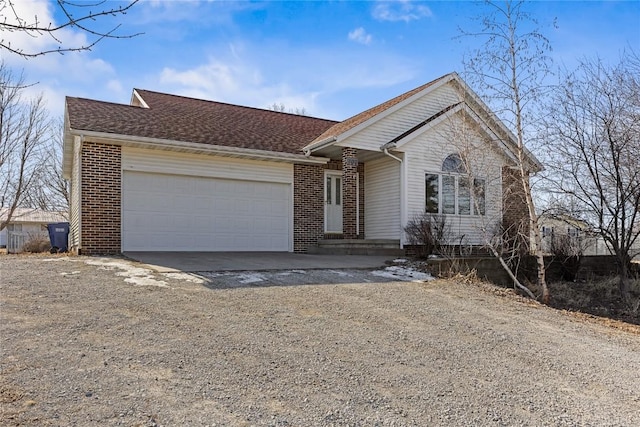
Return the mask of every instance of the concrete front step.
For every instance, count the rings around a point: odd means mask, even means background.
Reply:
[[[308,253],[325,254],[362,255],[376,255],[403,256],[405,252],[400,246],[399,240],[385,239],[371,239],[367,240],[361,239],[326,239],[318,241],[318,246],[309,249]]]

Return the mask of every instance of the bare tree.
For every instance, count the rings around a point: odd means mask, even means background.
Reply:
[[[65,18],[59,23],[41,21],[42,17],[26,15],[20,12],[16,5],[17,0],[0,0],[0,48],[26,58],[35,57],[52,53],[58,53],[62,54],[66,52],[91,50],[97,43],[106,38],[118,39],[135,37],[141,33],[123,35],[116,33],[121,25],[117,24],[105,30],[100,29],[96,23],[125,15],[139,0],[133,0],[123,5],[112,7],[113,3],[106,0],[98,0],[90,2],[74,2],[63,0],[56,0],[57,11]],[[19,46],[7,39],[7,33],[21,33],[35,39],[48,36],[58,46],[54,48],[31,51],[25,50],[24,46]],[[90,40],[78,45],[64,45],[63,32],[70,29],[79,31],[89,36]]]
[[[550,189],[563,197],[567,204],[581,207],[578,213],[610,246],[617,259],[620,275],[619,290],[628,303],[630,296],[629,288],[630,260],[635,255],[632,251],[635,243],[640,241],[640,63],[635,52],[625,52],[619,63],[610,67],[598,59],[585,59],[575,72],[565,72],[546,110],[549,114],[544,121],[549,147],[551,178],[548,183]]]
[[[544,93],[544,82],[550,71],[550,57],[546,54],[551,48],[548,39],[540,32],[536,19],[526,11],[522,1],[507,1],[500,4],[492,2],[486,3],[490,12],[480,18],[480,30],[471,32],[462,30],[463,37],[485,40],[483,44],[464,60],[465,70],[469,82],[479,90],[503,121],[509,125],[516,138],[515,148],[517,177],[528,213],[528,230],[533,236],[533,249],[537,262],[537,284],[542,290],[542,301],[546,303],[550,297],[546,281],[544,258],[541,242],[541,236],[529,178],[530,170],[529,152],[527,148],[529,123],[534,105]]]
[[[277,112],[287,113],[292,114],[304,116],[306,115],[306,109],[303,107],[297,107],[294,109],[290,108],[286,109],[288,108],[282,103],[278,104],[274,103],[267,109]]]
[[[18,206],[22,206],[28,198],[28,194],[41,179],[44,169],[41,161],[44,147],[50,135],[50,119],[41,96],[28,100],[23,99],[23,91],[28,87],[24,82],[23,74],[16,75],[0,60],[0,207],[6,209],[6,214],[0,224],[0,230],[4,229]]]
[[[499,155],[489,148],[498,144],[482,131],[478,123],[484,119],[478,115],[480,107],[474,97],[470,97],[465,89],[460,87],[460,99],[451,110],[456,112],[446,120],[446,125],[440,128],[441,137],[455,147],[460,160],[457,170],[460,176],[459,180],[458,196],[464,195],[466,203],[470,204],[467,214],[473,213],[473,233],[477,235],[475,239],[492,255],[496,258],[512,281],[514,286],[532,299],[536,299],[536,295],[519,279],[519,271],[523,256],[528,254],[528,236],[523,228],[527,228],[521,222],[505,225],[503,217],[517,195],[510,194],[510,188],[503,188],[501,192],[495,190],[501,188],[502,179]],[[456,238],[463,239],[459,234]]]
[[[68,181],[64,179],[62,171],[63,167],[62,163],[63,143],[63,126],[62,119],[56,123],[52,123],[48,137],[43,143],[42,149],[40,150],[41,158],[36,160],[41,165],[38,169],[37,174],[34,178],[34,184],[31,186],[30,191],[26,192],[23,204],[24,205],[48,211],[67,212],[69,208],[70,197]]]

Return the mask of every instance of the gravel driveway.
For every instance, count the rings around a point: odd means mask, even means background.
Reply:
[[[216,286],[216,274],[208,275],[213,283],[204,283],[197,275],[153,273],[127,261],[81,257],[0,256],[0,425],[251,426],[366,426],[497,425],[636,426],[640,424],[640,336],[531,303],[481,285],[442,281],[263,286]]]

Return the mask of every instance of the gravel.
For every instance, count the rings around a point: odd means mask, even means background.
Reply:
[[[635,426],[640,424],[640,335],[538,305],[484,285],[455,281],[401,282],[360,271],[337,271],[335,278],[377,278],[373,283],[295,285],[293,278],[311,274],[290,272],[284,285],[271,280],[279,273],[243,272],[234,276],[217,274],[156,273],[130,261],[111,258],[20,256],[0,256],[0,426],[98,425],[151,426],[365,426],[484,425]]]

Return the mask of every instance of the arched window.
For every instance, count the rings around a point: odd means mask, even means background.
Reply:
[[[442,163],[441,173],[426,173],[426,199],[425,208],[427,212],[452,215],[485,215],[485,184],[483,179],[470,178],[465,164],[459,154],[455,153],[446,157]]]
[[[466,173],[466,168],[459,154],[452,154],[445,158],[442,164],[442,172],[462,173]]]

